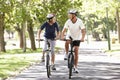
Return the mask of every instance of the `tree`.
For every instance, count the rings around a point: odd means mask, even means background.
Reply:
[[[5,52],[5,50],[6,52],[5,47],[4,34],[4,20],[5,14],[4,13],[0,13],[0,51],[1,51]]]
[[[71,0],[41,0],[43,1],[39,2],[37,7],[38,7],[36,10],[36,15],[40,23],[40,24],[44,22],[46,20],[46,16],[48,13],[52,13],[56,14],[57,19],[58,23],[61,27],[63,27],[65,22],[68,18],[67,13],[70,8],[76,8],[75,4],[76,5],[79,5],[79,7],[83,4],[79,4],[82,2],[79,0],[73,0],[71,3]]]
[[[31,43],[31,48],[32,50],[36,50],[35,43],[34,35],[33,28],[34,24],[33,26],[33,18],[35,17],[31,16],[35,14],[36,13],[33,13],[35,6],[34,8],[35,3],[34,5],[35,0],[33,1],[26,0],[26,1],[23,0],[19,2],[16,2],[15,11],[13,15],[14,17],[14,21],[16,22],[17,26],[15,28],[17,31],[20,37],[20,47],[23,48],[24,53],[26,50],[26,38],[25,33],[26,35],[26,30],[28,30],[29,35]]]
[[[6,52],[4,51],[6,51],[5,46],[4,36],[5,22],[6,15],[9,15],[13,8],[13,6],[14,0],[8,0],[10,1],[6,0],[1,0],[0,3],[0,51]]]
[[[116,11],[116,17],[117,25],[118,37],[118,41],[120,44],[120,25],[119,12],[119,8],[117,6]]]
[[[92,28],[90,29],[87,30],[90,32],[91,32],[91,29],[94,30],[96,27],[97,29],[99,25],[102,25],[104,26],[100,29],[105,32],[103,32],[103,35],[107,37],[106,34],[107,36],[106,32],[107,34],[107,25],[110,29],[110,31],[112,31],[116,30],[115,21],[115,17],[116,13],[115,15],[116,10],[116,6],[117,8],[119,3],[118,0],[90,0],[92,1],[86,0],[82,0],[82,8],[81,12],[82,16],[87,17],[86,15],[89,14],[93,14],[97,16],[98,18],[95,19],[94,17],[93,20],[94,21],[96,22],[91,23],[91,20],[88,19],[88,22],[87,20],[89,27],[87,28]],[[108,16],[108,23],[106,23],[106,7],[109,7],[108,12],[109,13]],[[97,23],[98,25],[96,26],[97,25],[93,25]],[[117,18],[119,18],[118,16]],[[96,29],[95,31],[97,31]]]

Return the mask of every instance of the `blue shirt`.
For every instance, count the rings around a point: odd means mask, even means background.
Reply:
[[[56,22],[51,25],[47,22],[45,22],[40,28],[41,30],[45,29],[44,37],[48,39],[54,39],[56,36],[56,31],[59,32],[59,28],[57,23]]]

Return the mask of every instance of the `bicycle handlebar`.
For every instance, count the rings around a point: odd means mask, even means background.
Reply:
[[[66,41],[80,41],[82,40],[77,40],[65,39],[61,39],[59,40]]]
[[[44,39],[36,39],[36,41],[44,41]]]
[[[36,41],[45,41],[45,39],[36,39]],[[60,40],[58,39],[50,39],[54,41],[55,40]]]

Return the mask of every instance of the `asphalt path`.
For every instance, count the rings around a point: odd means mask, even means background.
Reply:
[[[81,47],[79,51],[79,60],[78,65],[79,73],[77,74],[73,73],[72,79],[70,80],[120,80],[120,59],[119,59],[115,57],[107,56],[109,55],[105,54],[103,50],[99,48],[94,47],[92,48],[87,46],[85,47]],[[62,50],[58,53],[60,54],[56,54],[56,60],[55,62],[57,71],[56,69],[56,71],[52,71],[52,73],[50,74],[52,74],[50,78],[47,78],[46,70],[45,65],[43,62],[38,63],[31,66],[27,69],[22,72],[16,76],[9,79],[7,80],[69,80],[68,75],[67,61],[62,60],[64,59],[64,50]]]

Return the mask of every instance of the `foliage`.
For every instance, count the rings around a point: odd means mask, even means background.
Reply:
[[[115,8],[120,5],[119,4],[118,0],[113,1],[111,0],[102,0],[104,1],[98,0],[94,0],[90,1],[84,0],[64,0],[32,0],[2,0],[0,1],[1,5],[0,8],[0,12],[4,12],[9,14],[6,14],[6,21],[5,23],[6,27],[8,30],[12,30],[14,26],[13,26],[14,24],[23,22],[25,20],[33,19],[31,20],[35,23],[33,24],[42,24],[45,20],[46,22],[46,15],[49,13],[55,13],[57,18],[57,20],[60,26],[64,26],[64,24],[67,19],[67,11],[71,8],[77,8],[80,13],[80,17],[83,16],[84,18],[88,16],[86,15],[96,15],[92,17],[92,20],[90,16],[88,19],[88,23],[91,29],[88,30],[90,30],[94,28],[95,26],[94,24],[98,23],[99,21],[100,20],[106,16],[106,6],[110,7],[109,12],[109,17],[111,17],[112,21],[115,17]]]
[[[0,3],[0,12],[4,12],[6,13],[5,18],[5,26],[8,32],[10,31],[14,31],[14,26],[19,23],[19,25],[23,25],[21,24],[25,21],[32,21],[34,27],[38,27],[40,25],[45,21],[46,21],[46,15],[49,13],[55,13],[57,18],[58,24],[59,24],[61,28],[61,30],[64,25],[65,21],[69,18],[67,16],[67,11],[71,8],[76,8],[79,12],[78,18],[79,16],[88,27],[88,32],[91,33],[95,30],[94,29],[98,28],[99,25],[103,25],[105,27],[100,29],[103,31],[106,31],[106,24],[110,27],[110,30],[116,30],[115,21],[115,11],[120,5],[120,1],[118,0],[1,0]],[[108,16],[109,17],[108,20],[109,21],[108,24],[106,22],[106,7],[109,7],[108,12],[109,13]],[[87,17],[87,21],[86,19]]]
[[[70,0],[51,0],[47,1],[43,0],[44,1],[38,4],[38,8],[36,10],[36,15],[38,18],[40,23],[44,23],[42,22],[46,21],[46,16],[48,13],[52,13],[56,14],[57,20],[60,26],[63,26],[65,22],[67,19],[67,10],[68,12],[69,8],[73,8],[74,5],[72,5],[77,3],[75,2],[76,3],[71,3]]]

